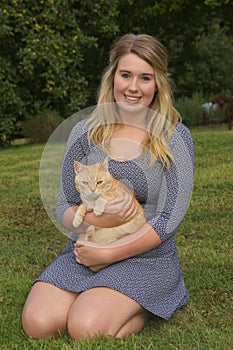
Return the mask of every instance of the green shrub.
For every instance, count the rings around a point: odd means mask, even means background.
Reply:
[[[96,92],[99,81],[104,59],[107,61],[107,56],[103,47],[108,49],[119,27],[115,19],[117,13],[116,8],[119,2],[111,0],[97,2],[89,0],[82,1],[60,0],[42,1],[32,0],[28,1],[22,0],[2,0],[0,8],[0,93],[1,97],[0,114],[0,124],[3,119],[11,120],[11,128],[5,129],[9,123],[4,121],[4,125],[0,125],[1,138],[1,143],[10,143],[16,136],[12,127],[18,122],[22,122],[29,116],[36,114],[35,102],[42,102],[52,110],[56,110],[65,118],[90,105],[89,102],[96,103]]]
[[[54,110],[45,109],[37,113],[34,117],[29,119],[24,122],[22,128],[22,135],[26,138],[28,138],[31,142],[35,143],[39,143],[46,142],[52,133],[64,119],[60,116],[58,112]]]
[[[20,90],[17,86],[15,76],[15,68],[6,60],[0,57],[0,94],[1,98],[0,109],[0,146],[4,146],[10,144],[11,142],[19,132],[21,119],[24,112],[24,103],[21,98],[20,94]]]
[[[221,122],[225,119],[224,115],[224,111],[211,107],[208,109],[204,108],[203,104],[208,103],[207,99],[203,97],[202,93],[194,93],[191,98],[187,97],[180,98],[176,101],[175,105],[181,116],[184,124],[191,125],[199,125],[206,124],[209,122]]]
[[[5,117],[7,118],[1,118],[0,123],[0,146],[5,146],[9,145],[14,138],[16,132],[17,132],[19,128],[19,124],[14,117],[9,118]]]
[[[175,104],[176,107],[179,112],[180,113],[184,123],[187,124],[193,124],[191,125],[203,123],[202,122],[203,118],[203,109],[201,106],[204,102],[203,96],[201,94],[195,93],[194,93],[191,98],[187,97],[183,97],[177,100]]]

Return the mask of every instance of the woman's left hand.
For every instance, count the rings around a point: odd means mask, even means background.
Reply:
[[[76,241],[74,245],[74,252],[76,259],[78,263],[88,267],[99,265],[108,264],[112,263],[111,259],[111,255],[112,249],[110,248],[106,248],[94,243],[89,242],[77,241]]]

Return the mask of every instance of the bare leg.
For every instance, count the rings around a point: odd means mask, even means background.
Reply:
[[[123,338],[133,333],[135,334],[139,332],[144,326],[146,322],[150,319],[151,316],[149,312],[145,311],[133,317],[125,324],[122,327],[116,335],[117,338]]]
[[[121,338],[130,334],[139,332],[143,327],[150,314],[141,307],[138,303],[127,296],[117,291],[103,287],[96,288],[93,288],[80,294],[73,304],[69,311],[67,326],[70,337],[76,340],[80,338],[84,338],[89,336],[104,335],[110,335]]]
[[[37,339],[50,337],[55,337],[66,328],[67,322],[67,315],[71,306],[79,294],[65,291],[47,283],[41,282],[37,282],[32,288],[25,304],[22,316],[22,322],[24,330],[27,336],[31,336]]]

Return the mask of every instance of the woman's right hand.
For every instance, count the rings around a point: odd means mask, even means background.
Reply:
[[[68,228],[72,228],[73,232],[82,233],[86,231],[83,229],[89,225],[93,225],[96,229],[106,227],[104,228],[108,228],[118,226],[127,222],[134,217],[137,211],[137,207],[134,202],[133,198],[128,193],[124,193],[122,196],[112,200],[107,203],[104,213],[97,217],[93,212],[86,213],[82,227],[76,229],[71,226],[73,221],[75,210],[77,210],[77,207],[73,208],[74,209],[69,208],[65,213],[63,218],[63,222],[64,226]]]
[[[112,200],[107,203],[104,213],[108,215],[108,220],[111,220],[113,224],[114,223],[112,227],[121,225],[122,224],[129,221],[129,220],[133,218],[137,211],[137,207],[135,204],[131,195],[125,192],[122,196]]]

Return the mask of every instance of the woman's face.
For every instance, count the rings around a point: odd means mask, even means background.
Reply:
[[[156,83],[153,68],[145,61],[135,54],[130,53],[121,57],[118,63],[114,78],[114,97],[116,102],[124,102],[128,104],[149,107],[154,97],[156,89]]]

